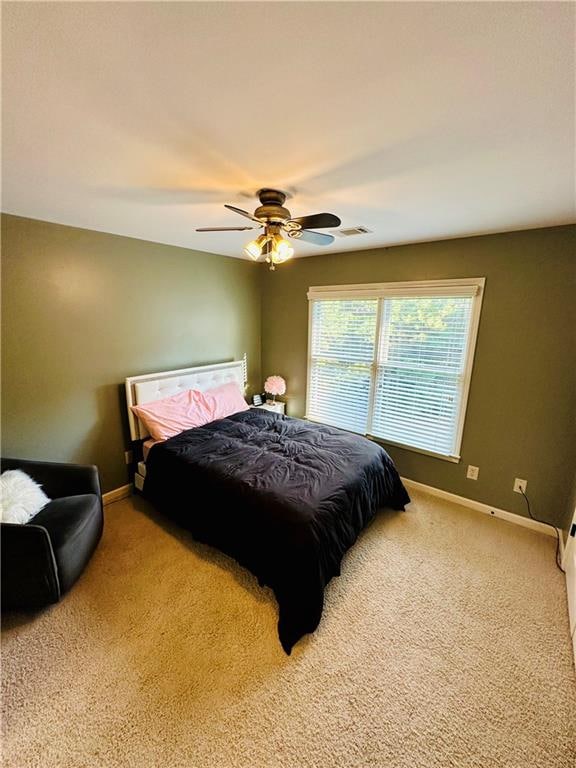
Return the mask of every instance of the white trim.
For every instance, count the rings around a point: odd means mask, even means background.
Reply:
[[[455,456],[459,456],[462,442],[464,426],[468,403],[469,392],[472,375],[476,346],[485,285],[485,278],[481,278],[475,300],[473,301],[468,334],[466,354],[466,361],[462,375],[462,382],[460,406],[454,444]]]
[[[248,382],[248,370],[247,357],[247,353],[245,352],[242,359],[242,367],[244,382],[244,386],[245,388]]]
[[[348,298],[363,299],[378,299],[375,338],[375,346],[371,369],[370,400],[365,436],[409,450],[456,463],[460,463],[460,453],[475,355],[486,277],[476,278],[457,278],[453,279],[326,286],[310,286],[307,295],[309,303],[308,320],[308,340],[305,417],[311,421],[308,410],[310,397],[312,362],[312,314],[314,301],[336,300]],[[374,403],[374,388],[380,361],[380,337],[382,329],[383,300],[391,296],[448,296],[473,297],[466,343],[465,362],[462,372],[459,377],[460,400],[451,454],[446,454],[422,449],[416,446],[388,441],[384,438],[371,435]]]
[[[573,525],[576,525],[576,508],[572,520],[569,525],[567,542],[562,553],[562,566],[565,572],[568,608],[569,624],[573,649],[575,668],[576,666],[576,537],[570,536],[570,532]],[[563,538],[561,540],[563,545]]]
[[[384,307],[382,305],[383,299],[379,297],[376,310],[376,323],[374,344],[370,376],[370,382],[369,399],[366,426],[366,435],[371,432],[374,410],[374,405],[376,397],[376,391],[380,353],[380,344],[382,331]]]
[[[132,495],[133,489],[132,484],[128,484],[103,494],[102,497],[104,507],[117,501],[128,497]]]
[[[307,295],[309,301],[320,299],[367,298],[379,298],[385,296],[403,295],[420,296],[437,295],[441,290],[443,295],[450,296],[468,297],[475,296],[483,289],[485,282],[484,276],[476,278],[453,278],[441,280],[406,281],[379,283],[319,286],[310,286]]]
[[[402,477],[402,481],[408,488],[412,488],[460,505],[465,506],[472,509],[542,533],[548,536],[555,536],[554,528],[545,524],[478,501],[457,495],[435,487],[426,485],[408,478]]]
[[[574,546],[576,547],[576,537],[570,537],[570,532],[573,525],[576,525],[576,508],[575,508],[572,520],[569,525],[568,529],[568,533],[566,545],[564,543],[563,537],[561,537],[561,563],[564,570],[566,570],[567,560],[568,555],[571,547]]]
[[[312,301],[309,301],[308,306],[308,337],[307,360],[306,390],[305,413],[305,418],[309,420],[308,411],[308,405],[310,401],[311,377],[312,353],[312,321],[313,305]]]

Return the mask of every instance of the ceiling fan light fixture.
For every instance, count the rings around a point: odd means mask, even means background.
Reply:
[[[276,264],[282,264],[294,255],[294,249],[290,241],[282,237],[282,232],[292,239],[301,239],[314,245],[327,246],[334,242],[334,235],[313,231],[320,228],[332,228],[341,225],[341,220],[333,214],[321,213],[293,218],[289,210],[283,206],[287,196],[285,192],[269,188],[262,188],[256,192],[261,205],[252,213],[225,203],[227,209],[244,217],[255,223],[258,227],[220,227],[198,228],[198,232],[240,231],[257,228],[264,229],[264,234],[246,244],[243,249],[244,254],[256,262],[262,257],[274,270]]]
[[[259,258],[261,251],[258,245],[257,241],[253,240],[247,244],[244,248],[244,253],[249,256],[256,261]]]
[[[274,235],[272,242],[273,247],[271,255],[276,263],[283,263],[294,255],[294,250],[289,241],[283,238],[279,235]]]
[[[248,243],[244,248],[244,253],[249,256],[254,260],[258,260],[262,253],[262,251],[269,238],[268,236],[263,234],[256,239]]]

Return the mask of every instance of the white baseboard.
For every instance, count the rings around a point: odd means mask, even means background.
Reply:
[[[407,487],[422,491],[446,500],[507,521],[545,534],[549,536],[555,536],[554,528],[534,520],[459,495],[403,477],[402,481]],[[108,505],[116,501],[129,497],[133,492],[133,484],[128,484],[103,494],[103,504]],[[564,550],[564,545],[562,531],[558,529],[560,537],[560,562],[563,562]]]
[[[507,521],[551,536],[555,535],[553,528],[537,521],[462,496],[403,477],[402,481],[407,487],[422,491],[446,500]],[[103,494],[103,502],[105,506],[117,501],[131,496],[133,492],[133,484],[128,484]],[[562,563],[564,552],[563,532],[559,530],[560,538],[560,560]]]
[[[427,485],[412,480],[407,478],[401,478],[408,489],[413,488],[430,494],[454,503],[462,505],[475,510],[542,533],[549,536],[555,536],[556,529],[543,523],[498,508]],[[562,532],[559,530],[560,538],[562,547]]]
[[[132,484],[128,484],[103,494],[102,498],[104,506],[108,505],[114,502],[128,497],[132,495],[133,489]]]

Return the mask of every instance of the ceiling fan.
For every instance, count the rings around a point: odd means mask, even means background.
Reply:
[[[310,229],[338,227],[341,223],[341,219],[331,213],[321,213],[308,216],[292,218],[290,211],[283,206],[287,196],[284,192],[264,187],[257,192],[260,204],[253,214],[231,205],[225,205],[225,207],[253,221],[257,226],[197,228],[196,232],[231,231],[244,231],[263,228],[264,232],[245,246],[244,252],[256,262],[262,255],[270,265],[270,269],[274,270],[276,265],[284,262],[294,254],[294,250],[290,242],[281,235],[283,231],[290,239],[299,239],[315,245],[324,246],[331,244],[335,239],[332,235],[314,231]]]

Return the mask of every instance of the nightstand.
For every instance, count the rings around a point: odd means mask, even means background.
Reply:
[[[284,415],[285,411],[285,403],[283,402],[277,401],[273,403],[266,403],[259,406],[251,406],[253,407]]]

